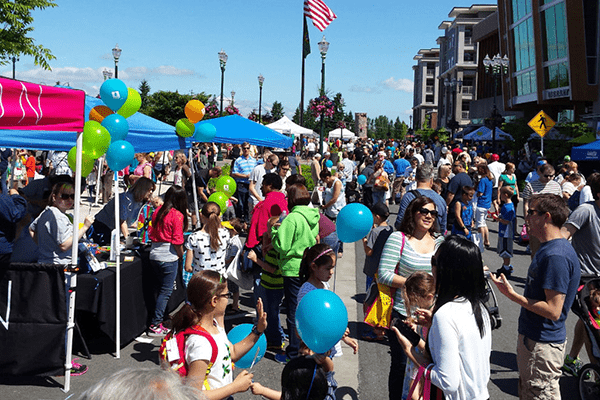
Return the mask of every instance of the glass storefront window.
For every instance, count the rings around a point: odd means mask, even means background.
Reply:
[[[544,61],[550,61],[567,57],[566,20],[564,10],[564,3],[562,2],[541,12],[542,28],[543,53]]]
[[[551,65],[544,68],[545,82],[545,89],[551,89],[569,86],[569,72],[567,62],[560,63]]]

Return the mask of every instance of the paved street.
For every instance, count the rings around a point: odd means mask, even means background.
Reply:
[[[67,395],[60,390],[64,378],[28,378],[0,380],[0,398],[7,400],[42,399],[75,399],[87,388],[105,376],[126,367],[157,367],[159,339],[155,339],[148,343],[133,341],[122,350],[120,359],[114,358],[114,347],[99,335],[91,335],[95,337],[88,342],[92,352],[92,360],[78,360],[89,366],[89,371],[84,375],[72,378],[72,390]],[[359,355],[353,355],[350,348],[344,347],[344,356],[335,360],[336,377],[340,387],[338,399],[357,399],[366,400],[387,398],[387,383],[390,359],[387,344],[361,341]],[[500,313],[503,319],[501,328],[493,331],[493,345],[490,390],[490,398],[495,399],[515,399],[517,394],[517,379],[515,354],[517,322],[519,307],[499,296]],[[333,288],[343,299],[348,309],[352,336],[360,338],[361,333],[362,308],[361,303],[364,297],[365,278],[362,272],[364,257],[363,247],[346,244],[343,258],[339,260]],[[268,353],[254,368],[255,380],[276,389],[280,388],[280,377],[283,366],[275,362],[272,353]],[[530,257],[524,254],[523,247],[515,245],[514,272],[511,283],[521,291]],[[233,324],[253,322],[251,292],[244,292],[241,302],[246,314],[227,319],[229,330]],[[577,380],[566,375],[560,380],[564,399],[577,398]],[[484,262],[494,271],[502,263],[492,249],[484,252]],[[491,242],[495,248],[497,224],[490,222]],[[567,321],[569,340],[572,336],[575,318],[572,314]],[[251,399],[256,397],[249,392],[237,395],[235,399]],[[81,213],[88,213],[89,207],[85,202]],[[394,212],[389,218],[393,222],[396,216]],[[587,357],[582,353],[582,359],[587,362]],[[392,211],[397,211],[394,205]]]

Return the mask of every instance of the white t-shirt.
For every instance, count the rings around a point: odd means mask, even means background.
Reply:
[[[193,250],[193,273],[199,272],[199,271],[204,269],[218,271],[221,275],[225,275],[226,266],[225,263],[227,246],[229,242],[230,238],[229,232],[225,227],[220,227],[218,233],[220,241],[220,245],[217,250],[213,250],[210,245],[210,236],[207,232],[199,231],[195,232],[190,235],[186,244],[186,250]]]
[[[224,328],[220,327],[215,320],[214,324],[218,327],[219,333],[212,336],[217,345],[218,353],[215,362],[205,380],[203,386],[204,390],[211,390],[221,388],[233,382],[233,372],[230,347],[232,346],[228,339]],[[208,339],[200,335],[194,334],[188,336],[185,341],[185,360],[188,365],[197,360],[203,360],[210,363],[212,352],[212,347]]]
[[[255,167],[250,174],[249,181],[254,182],[255,189],[264,200],[264,196],[261,188],[264,177],[266,174],[274,171],[274,169],[268,170],[266,169],[264,164],[260,164]],[[255,205],[260,201],[251,194],[251,198],[254,205]]]
[[[487,386],[490,378],[491,328],[488,312],[482,307],[482,315],[484,322],[484,334],[482,339],[477,326],[470,302],[461,297],[445,304],[435,313],[428,337],[431,353],[434,363],[431,373],[431,382],[443,390],[446,400],[486,400],[490,398]]]
[[[496,188],[498,187],[498,180],[501,174],[505,171],[506,167],[505,164],[498,161],[494,161],[488,165],[489,170],[491,171],[494,177],[494,180],[493,187]]]
[[[314,142],[309,142],[306,147],[308,152],[309,151],[314,152],[316,150],[316,146]]]

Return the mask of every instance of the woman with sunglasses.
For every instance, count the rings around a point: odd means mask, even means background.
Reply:
[[[204,395],[211,400],[230,398],[233,394],[247,391],[252,383],[253,374],[245,370],[238,373],[234,380],[233,363],[238,361],[242,357],[254,346],[267,327],[267,316],[263,309],[263,302],[259,299],[256,306],[257,314],[257,321],[249,335],[234,345],[228,340],[224,325],[224,314],[231,294],[227,287],[227,281],[220,276],[218,272],[210,270],[202,270],[192,276],[187,288],[188,300],[183,306],[173,317],[173,331],[178,333],[191,327],[199,333],[185,336],[184,360],[174,360],[170,367],[180,368],[184,363],[186,372],[181,374],[186,375],[186,383],[202,390]],[[166,354],[161,354],[159,358],[165,362]],[[217,355],[212,354],[216,347]],[[210,363],[211,359],[215,359],[214,364]],[[179,355],[179,348],[174,352]],[[206,335],[210,334],[210,340]]]
[[[428,351],[422,354],[411,351],[411,343],[395,328],[391,328],[415,363],[424,367],[429,371],[433,385],[442,390],[446,398],[461,400],[482,400],[489,399],[488,384],[490,376],[491,326],[488,312],[482,302],[486,292],[482,258],[478,247],[466,238],[456,235],[451,235],[440,246],[431,261],[437,296],[432,317],[429,310],[418,309],[416,313],[427,324],[431,324],[428,334],[426,347]]]
[[[39,245],[39,255],[38,262],[48,264],[58,264],[67,265],[71,263],[71,250],[73,243],[73,232],[72,217],[65,212],[73,207],[75,197],[73,185],[71,183],[63,182],[54,185],[49,198],[50,205],[32,222],[29,228],[29,232],[34,241]],[[88,216],[84,219],[83,226],[78,230],[77,241],[83,237],[94,221],[94,217]]]
[[[377,282],[396,288],[392,316],[402,321],[406,319],[410,311],[405,309],[402,289],[407,278],[416,271],[424,271],[431,274],[431,258],[444,239],[439,233],[436,206],[433,200],[425,196],[421,196],[414,199],[408,206],[401,224],[399,231],[392,233],[384,245],[378,270]],[[403,391],[403,385],[406,362],[406,356],[395,334],[388,332],[391,354],[391,364],[388,385],[390,399],[401,399]]]

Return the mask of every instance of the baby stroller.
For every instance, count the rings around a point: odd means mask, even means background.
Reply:
[[[579,288],[571,310],[581,319],[583,323],[591,343],[592,353],[597,360],[600,359],[600,326],[592,315],[589,309],[589,303],[590,289],[600,288],[600,277],[596,276],[581,276],[582,284]],[[600,365],[590,363],[583,366],[579,372],[579,389],[581,400],[600,399]]]
[[[500,316],[497,298],[493,289],[489,281],[489,276],[490,272],[486,270],[485,274],[486,280],[486,292],[483,300],[484,304],[488,311],[490,316],[491,330],[500,328],[502,324],[502,317]]]

